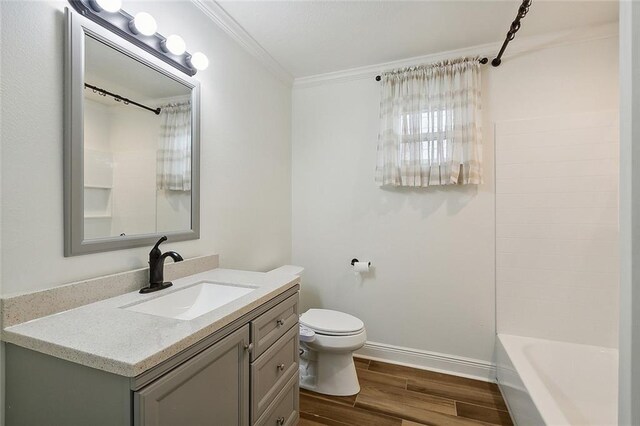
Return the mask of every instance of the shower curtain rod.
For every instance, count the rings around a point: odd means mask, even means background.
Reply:
[[[85,82],[84,87],[92,89],[94,92],[106,97],[108,95],[114,98],[114,100],[118,102],[122,102],[126,105],[131,104],[152,112],[159,116],[162,108],[155,108],[155,109],[139,103],[132,100],[93,85],[86,83]]]
[[[522,2],[518,9],[518,11],[515,19],[512,23],[504,41],[498,54],[491,62],[492,67],[498,67],[501,63],[501,59],[504,53],[509,42],[514,39],[516,34],[521,26],[521,21],[527,14],[532,3],[532,0],[522,0]],[[484,57],[478,60],[482,64],[488,64],[488,58]],[[375,78],[376,81],[380,81],[382,76],[378,75]]]

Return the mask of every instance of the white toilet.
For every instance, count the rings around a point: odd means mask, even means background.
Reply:
[[[366,339],[366,334],[364,323],[359,319],[353,316],[342,312],[324,309],[310,309],[300,316],[300,324],[315,332],[315,338],[301,340],[300,387],[316,392],[329,395],[344,396],[357,394],[360,390],[352,353],[364,346]]]
[[[300,316],[301,333],[300,352],[300,387],[316,392],[329,395],[342,396],[356,395],[360,389],[353,358],[353,352],[363,347],[366,341],[366,334],[364,323],[359,319],[353,316],[342,312],[324,309],[310,309]],[[292,265],[285,265],[267,273],[270,274],[301,275],[305,268]]]

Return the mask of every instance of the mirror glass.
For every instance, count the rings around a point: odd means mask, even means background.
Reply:
[[[173,78],[84,33],[83,144],[83,212],[84,240],[148,234],[159,234],[192,230],[192,88]]]

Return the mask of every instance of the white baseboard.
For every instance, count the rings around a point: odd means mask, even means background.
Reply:
[[[496,368],[494,364],[490,362],[474,359],[438,353],[368,341],[362,349],[356,351],[355,355],[363,358],[428,370],[490,382],[496,382]]]

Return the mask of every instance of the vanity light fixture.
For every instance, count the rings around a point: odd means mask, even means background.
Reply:
[[[122,4],[122,0],[91,0],[90,3],[91,7],[97,12],[105,11],[110,13],[114,13],[118,12],[121,8]]]
[[[183,38],[175,34],[165,37],[157,32],[157,24],[152,15],[146,12],[140,12],[133,16],[121,9],[122,0],[68,0],[73,9],[83,16],[93,21],[176,68],[187,75],[192,76],[196,74],[198,70],[203,70],[207,68],[209,63],[208,59],[202,52],[197,52],[193,55],[186,51],[186,44]]]
[[[162,48],[169,52],[173,53],[175,55],[179,55],[183,54],[186,50],[186,46],[185,42],[181,36],[177,35],[173,34],[173,35],[168,36],[162,44]]]
[[[205,55],[201,52],[197,52],[192,55],[192,56],[193,57],[189,58],[189,61],[192,65],[194,67],[198,70],[206,70],[209,64],[209,61],[206,55]]]
[[[157,24],[153,16],[146,12],[140,12],[135,15],[135,17],[130,21],[129,26],[130,30],[135,34],[139,33],[147,36],[151,36],[155,34],[157,30]]]

